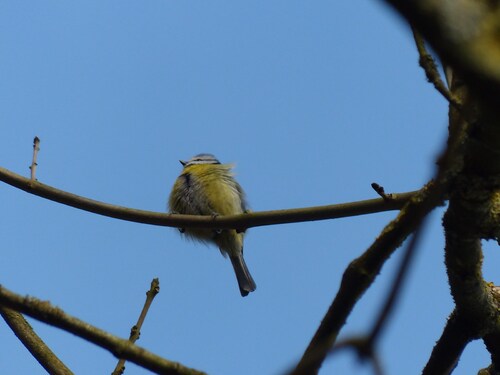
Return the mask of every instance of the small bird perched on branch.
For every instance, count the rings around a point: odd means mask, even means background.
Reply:
[[[247,210],[244,191],[233,176],[231,164],[222,164],[211,154],[200,154],[193,157],[188,161],[179,161],[183,166],[182,172],[175,182],[169,198],[169,210],[173,213],[192,215],[235,215],[243,213]],[[244,233],[231,229],[219,229],[188,228],[179,230],[187,236],[202,242],[210,242],[216,244],[224,256],[229,256],[237,279],[241,295],[245,296],[256,289],[256,285],[247,267],[243,257],[243,243]]]

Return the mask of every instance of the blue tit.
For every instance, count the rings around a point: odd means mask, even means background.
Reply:
[[[180,161],[183,166],[182,172],[175,182],[169,198],[169,210],[173,213],[192,215],[236,215],[246,212],[247,208],[244,191],[235,179],[231,170],[233,166],[229,164],[222,164],[211,154],[200,154],[193,157],[188,161]],[[256,289],[256,285],[247,267],[243,257],[243,245],[244,233],[231,229],[221,229],[187,228],[178,230],[193,239],[217,245],[223,256],[229,256],[237,279],[241,295],[245,296]]]

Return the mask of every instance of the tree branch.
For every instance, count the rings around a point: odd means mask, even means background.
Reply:
[[[500,203],[499,197],[500,185],[500,134],[498,126],[499,111],[498,106],[492,106],[490,101],[483,102],[478,95],[473,95],[468,85],[463,84],[460,76],[454,72],[452,86],[455,96],[459,97],[463,105],[460,111],[450,108],[450,131],[460,127],[463,122],[472,123],[470,134],[464,143],[464,161],[450,197],[449,206],[443,221],[446,241],[445,250],[445,261],[451,293],[455,302],[457,313],[462,323],[462,336],[469,341],[482,337],[492,356],[492,368],[499,369],[500,351],[499,346],[490,339],[500,337],[500,313],[498,300],[493,286],[485,281],[482,274],[483,253],[481,243],[482,239],[498,238]],[[436,354],[438,363],[442,359]]]
[[[159,374],[176,375],[204,375],[204,373],[184,366],[179,363],[167,360],[131,343],[127,340],[116,337],[104,331],[67,314],[58,308],[51,306],[49,302],[39,300],[33,297],[23,297],[12,292],[0,286],[0,305],[4,306],[30,316],[36,319],[51,325],[62,329],[97,345],[109,351],[118,358],[124,358],[129,361]]]
[[[500,43],[498,43],[498,31],[500,27],[500,9],[495,1],[464,0],[460,1],[424,0],[417,1],[395,0],[384,0],[391,5],[422,33],[425,38],[446,62],[459,72],[476,93],[485,100],[498,104],[500,91]]]
[[[341,349],[348,348],[355,350],[360,360],[369,361],[373,366],[375,374],[379,375],[383,375],[382,365],[376,353],[376,345],[379,338],[384,327],[388,321],[389,316],[395,304],[397,297],[401,290],[411,262],[418,247],[419,240],[423,230],[423,226],[421,224],[417,229],[408,245],[395,278],[390,289],[390,292],[372,328],[368,334],[360,337],[353,337],[345,339],[335,344],[328,353],[329,357],[336,353]]]
[[[452,96],[450,92],[446,87],[443,82],[440,75],[436,64],[432,56],[428,52],[425,46],[425,41],[417,30],[412,26],[412,31],[419,56],[419,65],[421,66],[425,73],[428,81],[433,84],[435,89],[451,104],[457,108],[461,108],[461,104],[458,99]]]
[[[137,322],[132,328],[130,333],[129,340],[132,344],[136,342],[140,336],[142,325],[145,319],[151,305],[155,297],[159,292],[160,288],[159,283],[159,279],[155,278],[151,283],[150,288],[146,294],[146,300],[144,304],[143,308]],[[119,375],[123,374],[125,367],[125,359],[121,358],[120,359],[111,375]]]
[[[467,332],[467,325],[459,316],[456,310],[449,317],[441,337],[437,342],[433,350],[430,358],[421,375],[433,375],[438,374],[445,375],[449,374],[454,370],[465,347],[471,340],[471,336],[469,332]]]
[[[374,375],[384,375],[385,373],[382,367],[381,361],[378,354],[375,351],[373,346],[368,345],[366,337],[352,337],[352,338],[344,340],[335,344],[335,346],[330,350],[328,354],[332,356],[338,353],[343,350],[348,349],[353,349],[362,361],[368,361],[372,366]]]
[[[73,373],[51,350],[34,331],[30,325],[19,312],[0,306],[0,314],[18,338],[26,348],[47,372],[51,374],[72,375]]]
[[[429,212],[442,203],[445,186],[430,183],[410,200],[400,212],[398,216],[385,227],[381,234],[364,254],[351,262],[344,273],[338,293],[297,366],[291,375],[311,375],[317,373],[328,352],[335,341],[339,332],[356,303],[373,282],[387,259],[420,224],[423,219]]]
[[[228,228],[245,229],[253,227],[280,224],[333,219],[401,209],[404,205],[416,192],[393,194],[392,200],[375,199],[332,205],[303,208],[245,213],[241,215],[221,216],[203,216],[160,213],[123,207],[109,204],[90,199],[60,190],[33,180],[27,179],[8,170],[0,167],[0,180],[10,185],[32,194],[73,207],[98,214],[123,220],[153,225],[173,227],[193,227],[227,229]]]
[[[388,318],[394,307],[396,300],[402,289],[403,284],[409,271],[410,265],[415,256],[422,234],[425,221],[422,221],[420,225],[416,229],[408,245],[394,280],[391,286],[389,294],[369,335],[367,341],[367,346],[373,348],[378,340],[384,327],[388,323]],[[370,348],[370,352],[374,351]]]
[[[467,122],[463,122],[451,129],[446,148],[439,160],[439,166],[434,183],[430,183],[411,198],[395,219],[387,225],[377,239],[363,255],[351,262],[344,273],[339,291],[292,375],[311,375],[317,373],[328,351],[334,343],[341,328],[345,323],[355,304],[373,282],[385,262],[390,256],[401,244],[421,223],[425,216],[446,199],[450,188],[458,175],[462,170],[464,155],[464,143],[467,138],[469,129]]]
[[[488,370],[490,375],[496,375],[500,374],[500,332],[497,330],[496,332],[486,335],[483,340],[488,350],[491,354],[492,364],[490,365]]]

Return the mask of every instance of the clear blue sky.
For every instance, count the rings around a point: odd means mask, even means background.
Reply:
[[[369,184],[378,181],[389,193],[416,190],[434,174],[434,162],[446,139],[447,103],[425,81],[408,26],[381,1],[84,1],[2,1],[0,5],[0,165],[27,176],[33,136],[42,138],[37,179],[46,184],[104,202],[154,211],[165,211],[168,193],[182,166],[177,161],[201,152],[212,152],[223,162],[236,162],[237,177],[245,189],[253,211],[292,208],[360,200],[376,197]],[[255,293],[241,299],[230,264],[215,248],[184,241],[174,229],[137,224],[94,215],[35,197],[0,183],[2,255],[1,284],[17,292],[50,301],[67,312],[125,338],[138,315],[152,277],[160,278],[161,291],[150,310],[138,344],[164,357],[216,375],[280,374],[299,359],[336,293],[345,266],[368,247],[395,212],[328,221],[264,227],[249,230],[244,253],[258,287]],[[381,343],[381,357],[389,374],[420,373],[452,307],[443,262],[443,241],[439,209],[433,215],[400,303]],[[77,374],[110,374],[117,361],[111,354],[60,330],[29,320],[54,351]],[[372,288],[358,305],[341,335],[359,334],[370,327],[386,293],[399,259],[393,256]],[[0,373],[11,374],[41,374],[45,373],[1,321]],[[322,374],[371,374],[370,368],[359,364],[355,356],[349,353],[327,360]],[[468,346],[456,374],[473,373],[490,362],[481,342]],[[486,249],[485,273],[488,280],[498,278],[498,256],[491,246]],[[126,374],[147,374],[145,370],[128,363]]]

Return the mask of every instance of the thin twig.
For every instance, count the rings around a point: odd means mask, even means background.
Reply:
[[[37,159],[38,151],[40,150],[39,146],[40,142],[40,140],[36,135],[33,142],[33,152],[32,163],[30,167],[29,167],[31,171],[31,180],[34,181],[36,180],[36,175]]]
[[[32,194],[73,207],[98,214],[123,220],[153,225],[184,228],[189,227],[228,229],[245,229],[253,227],[271,225],[341,218],[394,210],[400,210],[411,197],[415,196],[416,192],[393,194],[393,199],[386,201],[382,199],[375,199],[331,205],[303,208],[245,213],[240,215],[222,216],[205,216],[170,214],[140,210],[108,204],[63,191],[41,183],[23,177],[4,168],[0,168],[0,180],[8,184]]]
[[[167,360],[125,340],[112,335],[79,319],[69,315],[59,308],[53,306],[48,302],[37,299],[33,297],[24,297],[14,293],[1,286],[0,287],[0,305],[13,309],[48,324],[62,329],[97,345],[107,350],[118,358],[123,358],[156,373],[168,375],[205,375],[205,373],[187,367],[177,362]]]
[[[453,96],[447,88],[442,80],[440,75],[436,64],[433,58],[426,49],[424,40],[418,31],[412,26],[411,27],[414,38],[419,55],[419,64],[423,69],[426,75],[428,81],[433,84],[436,90],[451,104],[460,109],[461,105],[459,100]]]
[[[73,373],[51,350],[34,331],[30,325],[19,312],[0,306],[0,314],[18,338],[26,348],[47,372],[51,374],[72,375]]]
[[[368,360],[371,364],[373,368],[375,375],[383,375],[384,373],[380,359],[373,347],[368,347],[366,338],[362,337],[363,338],[355,338],[343,340],[343,341],[338,343],[330,350],[329,355],[333,355],[341,349],[350,348],[354,349],[358,355],[359,359],[362,361]],[[369,350],[369,352],[366,351]]]
[[[367,345],[371,347],[375,346],[376,342],[380,335],[382,330],[386,324],[389,316],[394,307],[397,298],[401,291],[409,269],[411,262],[414,258],[423,230],[425,219],[419,225],[406,249],[397,274],[392,284],[390,292],[382,309],[368,337]]]
[[[500,72],[498,68],[500,64],[500,45],[497,38],[500,25],[500,20],[497,13],[497,3],[493,1],[454,1],[454,2],[434,0],[406,1],[396,0],[384,0],[419,30],[441,58],[451,65],[455,71],[459,72],[465,83],[472,88],[476,96],[493,108],[498,108],[500,88]],[[457,30],[457,21],[461,27]],[[464,32],[468,32],[466,38]]]
[[[292,374],[297,375],[309,375],[317,373],[337,337],[339,332],[356,303],[370,286],[378,275],[385,262],[390,256],[401,244],[420,224],[424,217],[436,207],[441,204],[447,185],[430,183],[423,189],[402,209],[397,218],[390,222],[384,229],[381,234],[363,255],[352,261],[344,272],[339,290],[310,343]]]
[[[146,299],[143,308],[136,324],[132,327],[129,338],[129,342],[135,343],[140,336],[142,325],[145,319],[151,305],[155,297],[160,291],[159,278],[154,278],[151,283],[150,288],[146,294]],[[121,357],[111,375],[122,375],[125,369],[125,364],[126,360]]]
[[[348,338],[334,345],[328,354],[330,356],[336,353],[341,349],[348,348],[353,348],[357,353],[361,360],[368,360],[373,366],[374,372],[379,375],[383,373],[381,362],[376,354],[376,342],[380,335],[385,324],[387,323],[389,315],[394,306],[397,297],[402,288],[405,277],[407,275],[410,264],[415,254],[422,230],[422,223],[415,232],[407,248],[397,274],[391,287],[390,292],[382,309],[369,334],[365,336]],[[307,366],[302,367],[306,368]]]
[[[384,263],[409,235],[414,232],[426,215],[447,198],[448,191],[457,174],[460,172],[463,158],[464,142],[468,133],[468,127],[464,125],[451,132],[447,146],[441,157],[435,180],[419,191],[400,212],[397,218],[390,222],[375,241],[365,253],[350,263],[344,273],[339,290],[316,332],[292,374],[297,375],[312,375],[318,372],[328,352],[333,345],[341,329],[356,303],[373,282],[379,273]]]
[[[328,354],[330,357],[335,355],[346,349],[353,349],[356,353],[361,361],[369,361],[372,366],[375,375],[384,375],[384,373],[379,356],[377,354],[372,348],[368,348],[367,343],[366,337],[353,337],[341,341],[337,343],[330,349]],[[370,349],[369,354],[366,350]]]

